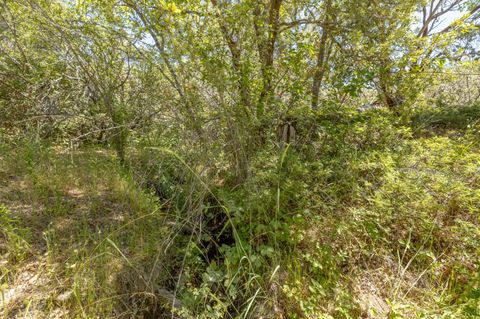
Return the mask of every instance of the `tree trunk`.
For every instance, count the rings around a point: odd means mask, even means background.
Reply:
[[[329,20],[331,9],[332,0],[328,0],[326,3],[324,23],[322,29],[322,35],[319,44],[317,55],[317,59],[315,71],[312,82],[311,99],[311,109],[318,109],[318,104],[320,88],[321,86],[326,69],[326,65],[328,58],[327,42],[329,37],[328,26],[329,28]]]

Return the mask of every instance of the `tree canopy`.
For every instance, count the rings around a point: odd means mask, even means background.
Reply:
[[[479,238],[480,62],[480,0],[0,0],[0,187],[0,254],[0,299],[7,317],[27,316],[32,302],[33,317],[100,318],[357,318],[475,318],[480,316]],[[21,307],[18,301],[30,292],[31,300]],[[37,293],[42,283],[52,291]]]

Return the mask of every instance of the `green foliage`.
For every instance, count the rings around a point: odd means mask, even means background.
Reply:
[[[28,256],[30,249],[30,234],[29,230],[21,226],[18,220],[13,217],[11,212],[4,206],[0,204],[0,212],[1,240],[0,238],[1,247],[0,254],[10,262],[13,263],[22,261]],[[2,277],[5,275],[2,270]]]
[[[428,133],[433,131],[438,133],[452,131],[461,131],[476,130],[480,122],[480,104],[474,104],[472,105],[460,106],[442,105],[418,111],[412,119],[414,130],[419,133]]]
[[[25,287],[29,298],[23,309],[15,299],[5,307],[5,316],[108,318],[153,318],[176,315],[187,318],[353,318],[478,317],[479,196],[479,110],[476,83],[457,75],[477,69],[475,37],[478,21],[478,1],[359,0],[231,1],[29,0],[0,3],[0,189],[1,269],[10,286]],[[451,12],[465,13],[442,30],[437,24]]]

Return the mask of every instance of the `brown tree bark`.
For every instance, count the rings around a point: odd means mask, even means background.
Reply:
[[[320,88],[325,74],[326,69],[326,65],[328,61],[329,53],[327,49],[327,44],[329,36],[329,31],[330,17],[332,4],[332,0],[327,0],[326,2],[324,23],[322,29],[322,35],[319,44],[318,48],[316,65],[315,70],[312,81],[311,98],[311,109],[318,109],[318,104]]]

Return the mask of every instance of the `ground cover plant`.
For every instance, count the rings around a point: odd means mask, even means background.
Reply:
[[[480,318],[480,86],[479,41],[480,3],[476,0],[414,0],[350,1],[336,0],[174,1],[142,0],[3,0],[0,5],[0,318],[326,318]]]

